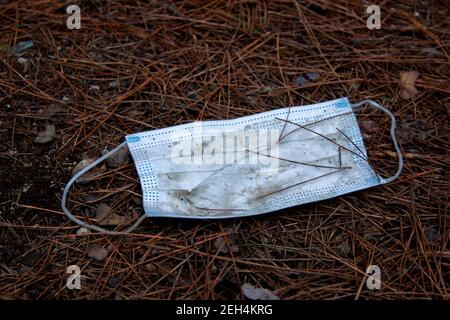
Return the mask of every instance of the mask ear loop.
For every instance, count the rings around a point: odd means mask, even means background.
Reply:
[[[396,123],[395,116],[387,109],[380,105],[376,102],[372,100],[364,100],[355,104],[351,104],[352,108],[355,109],[366,103],[377,109],[381,110],[387,114],[388,114],[391,120],[390,134],[395,149],[398,156],[398,168],[396,173],[392,176],[388,178],[384,179],[385,183],[389,183],[393,181],[399,177],[403,168],[403,157],[396,136]]]
[[[113,235],[122,235],[127,234],[135,230],[142,222],[147,216],[143,215],[130,227],[126,231],[119,232],[107,230],[98,226],[92,225],[82,221],[70,213],[66,206],[66,201],[69,190],[71,186],[77,179],[103,161],[109,157],[127,144],[125,141],[112,150],[93,162],[89,165],[81,170],[76,174],[72,177],[66,185],[64,189],[62,197],[61,202],[62,209],[64,213],[69,219],[82,227],[95,231],[106,234]]]

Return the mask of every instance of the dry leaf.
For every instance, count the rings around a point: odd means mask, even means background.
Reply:
[[[102,202],[98,205],[98,206],[96,210],[96,219],[98,220],[98,224],[103,225],[120,225],[125,224],[129,221],[126,217],[117,215],[113,211],[106,203]]]
[[[34,142],[41,144],[45,144],[52,141],[56,138],[56,129],[54,125],[47,125],[45,129],[44,130],[39,132],[37,137],[35,138]]]
[[[90,181],[94,178],[100,175],[106,171],[106,168],[103,164],[102,166],[93,168],[87,172],[77,179],[77,183],[81,184],[86,183]],[[72,172],[72,176],[76,175],[79,172],[83,169],[91,164],[94,160],[95,159],[85,159],[81,161],[73,168]]]
[[[142,198],[138,197],[132,197],[133,202],[137,205],[140,206],[142,205]]]
[[[406,72],[402,72],[400,75],[399,86],[403,89],[400,93],[400,95],[403,99],[407,99],[412,98],[418,93],[417,89],[415,87],[415,83],[419,75],[420,74],[416,71],[410,71]]]
[[[235,245],[238,235],[238,225],[235,225],[225,230],[227,239],[226,240],[223,236],[216,239],[214,243],[214,245],[219,251],[223,253],[234,252],[238,252],[239,248]]]
[[[89,257],[92,258],[97,259],[95,260],[101,261],[105,259],[108,256],[109,252],[107,249],[96,246],[90,246],[92,247],[88,247],[86,252]]]
[[[271,291],[267,289],[263,288],[256,288],[252,285],[248,283],[244,283],[242,286],[242,291],[245,297],[252,300],[279,300],[279,298]]]
[[[127,163],[128,163],[129,159],[128,152],[128,147],[124,146],[126,147],[123,147],[118,150],[107,159],[106,160],[106,164],[111,168],[118,168]],[[102,151],[102,155],[104,155],[110,151],[106,149]]]

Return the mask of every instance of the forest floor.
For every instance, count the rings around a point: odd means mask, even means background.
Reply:
[[[381,29],[368,30],[366,7],[361,1],[195,1],[166,2],[116,1],[91,1],[81,3],[81,30],[68,30],[66,6],[59,1],[41,0],[37,1],[0,1],[0,274],[0,299],[243,299],[251,294],[242,290],[244,285],[267,289],[280,299],[449,299],[450,289],[450,268],[448,200],[449,190],[449,60],[450,28],[447,1],[385,1],[381,8]],[[327,200],[254,217],[216,221],[149,218],[129,236],[111,236],[92,233],[78,235],[80,228],[65,217],[60,206],[62,191],[79,161],[100,157],[102,150],[119,145],[127,134],[201,120],[229,119],[284,107],[305,105],[348,96],[352,103],[371,98],[393,111],[399,124],[397,134],[405,160],[402,175],[394,182]],[[132,158],[116,167],[98,167],[98,175],[88,183],[73,186],[69,195],[69,208],[80,218],[95,224],[98,212],[108,207],[116,219],[129,225],[142,213],[141,189]],[[356,112],[372,166],[384,176],[394,174],[398,161],[389,136],[389,118],[366,107]],[[381,273],[381,289],[372,290],[366,286],[366,268],[377,264]],[[66,287],[69,265],[77,265],[81,270],[81,290],[71,290]]]

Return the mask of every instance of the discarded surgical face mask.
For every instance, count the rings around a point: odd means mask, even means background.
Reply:
[[[197,122],[128,135],[125,142],[81,171],[68,182],[62,197],[62,208],[69,218],[82,226],[101,232],[114,233],[85,223],[75,217],[67,210],[65,203],[69,188],[79,177],[122,147],[128,145],[140,179],[145,213],[127,232],[132,231],[146,217],[204,218],[208,219],[245,217],[275,211],[285,208],[326,199],[393,181],[399,176],[403,165],[403,160],[395,135],[395,119],[391,112],[373,101],[367,100],[352,105],[346,97],[318,104],[276,110],[230,120]],[[391,136],[398,155],[399,167],[395,175],[389,178],[381,178],[369,165],[367,154],[353,109],[367,103],[387,113],[391,120]]]

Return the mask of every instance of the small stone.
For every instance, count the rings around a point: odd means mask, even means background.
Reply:
[[[83,236],[91,233],[92,232],[88,229],[84,227],[82,227],[78,230],[77,230],[76,234],[79,236]]]
[[[109,252],[107,249],[96,246],[91,246],[93,247],[88,247],[86,252],[89,257],[92,258],[93,258],[98,261],[102,261],[103,260],[108,256]]]
[[[294,80],[294,84],[298,85],[302,85],[306,83],[307,82],[309,81],[303,76],[299,76]]]
[[[41,144],[45,144],[50,142],[53,141],[56,137],[56,129],[54,125],[47,125],[45,129],[45,130],[39,132],[37,137],[35,138],[34,142]]]
[[[319,74],[315,72],[310,72],[303,75],[301,75],[295,78],[294,83],[294,84],[299,85],[303,85],[311,81],[314,81],[318,79],[319,78]]]
[[[314,81],[318,79],[319,78],[319,74],[315,72],[310,72],[306,74],[306,76],[310,81]]]

